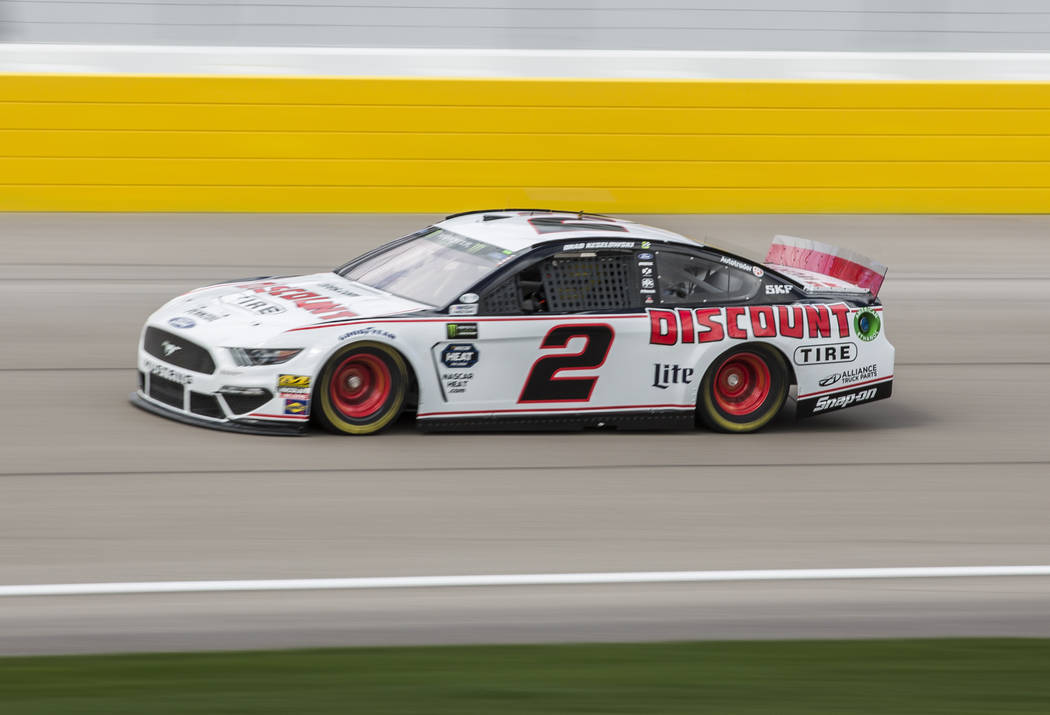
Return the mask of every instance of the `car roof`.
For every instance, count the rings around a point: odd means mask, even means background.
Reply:
[[[494,245],[501,249],[516,252],[550,242],[638,240],[661,241],[697,246],[703,245],[680,234],[627,220],[589,213],[535,209],[500,209],[469,212],[450,216],[434,225],[466,237]],[[543,232],[531,220],[538,219],[559,230]],[[566,227],[575,227],[568,230],[561,230],[560,222]]]

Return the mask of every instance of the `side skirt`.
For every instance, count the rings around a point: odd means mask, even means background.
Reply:
[[[462,417],[446,417],[440,416],[416,419],[419,429],[424,432],[481,431],[558,431],[594,429],[657,430],[674,430],[693,429],[695,425],[695,413],[690,410],[627,413],[623,412],[565,414],[528,416],[518,415],[473,415]]]

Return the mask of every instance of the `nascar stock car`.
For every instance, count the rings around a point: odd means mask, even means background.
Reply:
[[[423,430],[615,427],[691,428],[697,421],[720,432],[752,432],[772,421],[795,386],[796,414],[804,417],[873,402],[891,395],[894,360],[877,294],[887,269],[860,255],[805,239],[777,236],[763,264],[671,232],[597,214],[507,209],[461,213],[373,250],[332,271],[308,275],[244,279],[201,288],[171,300],[148,318],[139,341],[136,405],[154,413],[197,425],[242,432],[286,434],[303,432],[311,420],[338,434],[368,434],[380,431],[408,409]]]

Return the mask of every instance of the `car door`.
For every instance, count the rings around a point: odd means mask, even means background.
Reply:
[[[654,367],[649,364],[649,328],[644,306],[655,293],[655,287],[643,288],[643,269],[652,264],[652,253],[630,249],[570,251],[551,249],[508,270],[481,292],[477,316],[448,328],[463,339],[450,338],[432,349],[449,414],[529,414],[631,408],[650,403]]]
[[[682,382],[678,399],[695,403],[704,371],[714,358],[737,343],[775,334],[776,323],[772,308],[764,305],[772,294],[778,302],[791,297],[782,293],[791,289],[766,278],[762,267],[736,258],[686,246],[668,246],[654,252],[657,295],[653,305],[648,309],[650,333],[649,340],[654,350],[653,363],[659,379],[669,377],[672,382],[681,371],[688,371],[688,382]]]

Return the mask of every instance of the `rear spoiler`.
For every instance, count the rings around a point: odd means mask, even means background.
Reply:
[[[777,235],[773,240],[765,260],[766,265],[801,281],[808,290],[821,291],[828,290],[837,291],[852,290],[856,292],[869,292],[876,298],[889,268],[858,253],[832,245],[796,237]],[[822,277],[833,280],[821,280]]]

